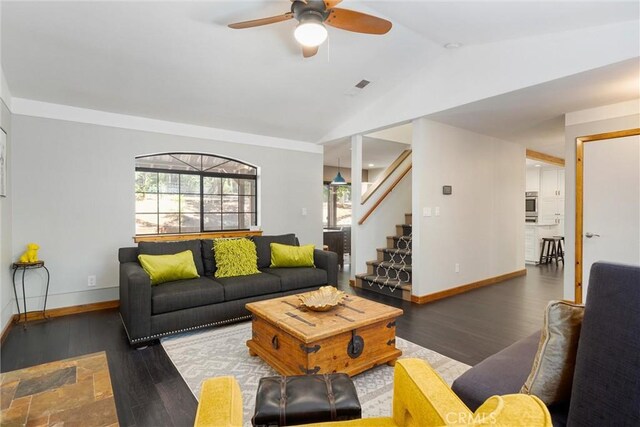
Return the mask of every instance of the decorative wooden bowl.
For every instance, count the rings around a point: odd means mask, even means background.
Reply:
[[[345,293],[336,289],[334,286],[322,286],[317,291],[313,291],[299,296],[303,306],[313,311],[317,311],[321,312],[330,310],[338,305],[345,297]]]

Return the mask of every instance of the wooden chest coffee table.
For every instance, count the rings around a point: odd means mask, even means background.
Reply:
[[[385,363],[393,365],[402,352],[395,347],[395,319],[404,313],[401,309],[388,306],[349,294],[339,306],[327,312],[314,312],[302,307],[299,298],[295,295],[273,299],[247,304],[246,308],[253,314],[252,337],[247,343],[251,356],[259,356],[282,375],[293,375],[342,372],[352,376],[378,365]]]

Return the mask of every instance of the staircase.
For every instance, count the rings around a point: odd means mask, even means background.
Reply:
[[[367,262],[367,274],[356,274],[356,280],[353,286],[359,288],[406,300],[411,301],[412,228],[412,214],[405,214],[405,223],[396,226],[396,236],[387,236],[387,247],[377,249],[378,260]]]

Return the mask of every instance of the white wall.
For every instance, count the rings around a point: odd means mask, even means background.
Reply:
[[[352,240],[352,252],[351,258],[352,262],[351,275],[367,273],[366,261],[377,260],[377,248],[387,248],[386,237],[396,235],[396,225],[405,223],[405,213],[411,213],[412,181],[410,171],[362,225],[356,225],[362,216],[376,203],[381,196],[404,170],[411,161],[411,156],[403,162],[403,163],[363,206],[354,200],[353,204],[357,206],[357,213],[353,219],[352,227],[356,229],[357,235],[357,240]]]
[[[51,270],[51,286],[48,307],[68,306],[118,298],[118,272],[117,249],[124,246],[134,246],[134,159],[136,155],[172,151],[190,151],[217,154],[240,159],[260,167],[261,225],[265,234],[296,233],[302,243],[322,244],[322,193],[319,188],[322,177],[322,154],[186,137],[13,114],[13,237],[12,258],[19,256],[27,242],[36,242],[41,245],[40,256]],[[29,309],[41,307],[44,282],[34,271],[27,292]],[[97,275],[97,288],[87,288],[87,275]],[[303,217],[301,209],[306,207],[308,214]]]
[[[12,155],[12,148],[11,115],[3,100],[0,101],[0,125],[7,134],[7,147],[5,162],[5,167],[7,167],[7,197],[0,197],[0,304],[0,331],[3,331],[14,313],[15,307],[10,266],[13,261],[11,244],[12,240],[12,228],[11,226],[13,193],[11,187]]]
[[[575,141],[577,137],[640,127],[640,99],[639,100],[570,113],[565,116],[566,125],[565,130],[565,245],[565,265],[567,266],[564,270],[564,298],[568,300],[575,300],[575,219],[575,165],[576,161],[575,148]],[[618,206],[617,209],[624,209],[624,206]],[[630,236],[631,239],[638,236]]]
[[[639,21],[635,20],[621,23],[492,43],[467,46],[454,50],[448,50],[421,69],[417,70],[394,89],[333,128],[321,141],[331,141],[344,137],[403,122],[468,103],[637,57],[640,50]]]
[[[517,144],[482,135],[422,118],[414,121],[413,167],[413,295],[425,295],[481,280],[524,269],[524,233],[525,149]],[[454,194],[446,196],[442,194],[442,185],[452,185]],[[431,207],[433,216],[423,217],[423,207]],[[460,272],[455,274],[454,267],[457,262],[460,266]],[[435,216],[436,207],[440,208],[440,216]]]

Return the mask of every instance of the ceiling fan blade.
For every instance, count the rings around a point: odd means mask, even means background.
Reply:
[[[266,25],[284,21],[288,20],[293,18],[293,13],[291,12],[284,13],[286,14],[276,16],[247,21],[234,23],[227,25],[233,29],[241,29],[254,27]]]
[[[304,58],[308,58],[314,56],[318,51],[318,46],[313,47],[309,47],[303,46],[302,49]]]
[[[327,9],[330,9],[334,7],[338,4],[342,2],[342,0],[324,0],[324,4],[325,3]]]
[[[325,23],[337,28],[354,32],[379,35],[387,33],[391,29],[392,25],[390,21],[370,15],[359,12],[346,9],[336,8],[330,10],[330,13]]]

